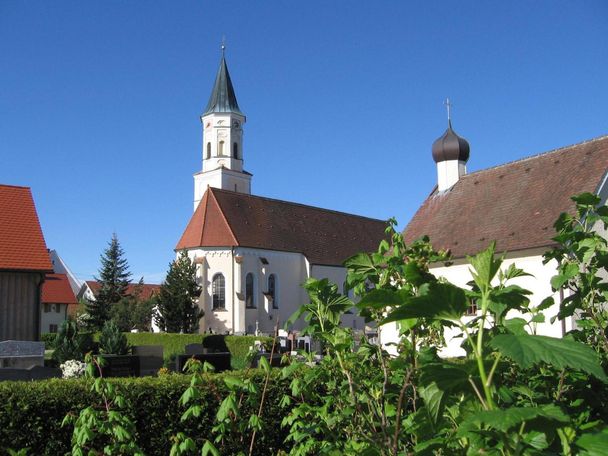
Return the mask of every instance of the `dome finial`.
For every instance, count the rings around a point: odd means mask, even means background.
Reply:
[[[221,44],[220,48],[222,53],[222,57],[224,57],[226,47],[225,42],[225,35],[223,35],[222,38]]]

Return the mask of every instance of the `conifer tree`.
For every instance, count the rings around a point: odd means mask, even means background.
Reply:
[[[128,263],[124,256],[124,252],[120,245],[116,234],[114,233],[111,240],[101,256],[100,255],[101,265],[99,272],[99,278],[95,277],[95,280],[101,285],[95,301],[89,301],[87,305],[87,311],[90,316],[90,323],[93,328],[97,330],[101,329],[106,321],[110,319],[112,307],[126,296],[126,291],[130,281],[131,274],[129,271]]]
[[[178,258],[170,264],[166,278],[160,289],[157,299],[157,312],[155,316],[155,320],[160,329],[167,332],[175,332],[192,333],[197,331],[199,327],[199,320],[205,313],[197,307],[196,300],[200,294],[201,289],[196,282],[196,267],[184,251]]]

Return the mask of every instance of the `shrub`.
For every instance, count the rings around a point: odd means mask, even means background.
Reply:
[[[71,426],[61,427],[62,419],[70,412],[77,416],[81,410],[97,402],[95,395],[90,389],[90,380],[80,379],[70,380],[53,379],[33,382],[0,382],[0,454],[4,454],[6,444],[15,449],[28,448],[28,453],[43,456],[71,453],[70,442],[73,430]],[[183,432],[193,437],[200,448],[205,439],[212,435],[211,430],[219,402],[227,391],[224,381],[225,374],[205,374],[206,387],[202,392],[205,405],[199,419],[182,422],[181,417],[186,408],[179,406],[179,399],[189,384],[191,377],[184,375],[166,375],[159,377],[109,379],[132,406],[126,414],[135,422],[137,443],[146,455],[169,455],[172,439],[178,432]],[[278,406],[284,390],[289,386],[274,375],[269,385],[264,413],[264,424],[259,436],[255,454],[261,455],[276,454],[280,448],[286,449],[283,441],[286,435],[280,427],[285,412]],[[224,454],[237,454],[241,448],[238,434],[229,437],[226,447],[231,450]],[[264,376],[258,371],[253,371],[248,374],[232,372],[231,376],[251,377],[258,386],[262,384]]]
[[[107,321],[104,325],[99,339],[100,351],[106,354],[125,355],[129,352],[129,345],[125,334],[121,332],[119,328],[114,321]]]
[[[40,342],[44,342],[46,351],[47,350],[52,349],[54,348],[54,344],[57,336],[57,333],[44,333],[40,335]]]
[[[53,345],[54,347],[53,359],[60,363],[64,362],[71,359],[80,360],[84,360],[84,354],[92,349],[93,345],[91,334],[80,333],[76,322],[72,320],[66,320],[61,326]]]

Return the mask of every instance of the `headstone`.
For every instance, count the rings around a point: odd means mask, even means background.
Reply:
[[[105,362],[105,364],[102,368],[102,373],[104,377],[140,377],[140,365],[138,356],[130,355],[101,355]]]
[[[133,354],[139,357],[140,369],[140,376],[153,376],[157,374],[159,369],[163,367],[163,345],[143,345],[133,347]]]
[[[187,355],[191,355],[207,353],[207,349],[204,347],[202,343],[196,343],[192,344],[189,344],[185,346],[185,354]]]
[[[35,366],[44,366],[44,342],[7,340],[0,342],[0,368],[27,368]]]
[[[184,366],[188,359],[194,358],[202,362],[207,362],[215,367],[215,372],[227,371],[231,369],[231,354],[228,352],[220,352],[218,353],[205,353],[189,355],[178,355],[176,359],[176,368],[177,372],[183,373]]]
[[[6,368],[0,369],[0,381],[28,381],[52,378],[60,378],[62,375],[61,369],[38,366],[34,366],[26,369],[16,368]]]
[[[256,369],[259,365],[259,358],[264,357],[268,360],[271,367],[281,367],[282,354],[274,354],[271,359],[270,353],[261,353],[257,355],[256,356],[252,362],[252,367]]]

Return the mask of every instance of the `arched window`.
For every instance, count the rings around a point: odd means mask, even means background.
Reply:
[[[254,277],[252,273],[248,273],[246,276],[245,287],[245,302],[247,308],[256,308],[255,302],[254,285]]]
[[[224,276],[220,273],[213,275],[212,284],[212,306],[214,310],[225,309],[225,281]]]
[[[235,141],[235,143],[233,143],[233,157],[236,159],[238,159],[238,145]]]
[[[218,152],[218,156],[223,156],[224,152],[224,141],[220,141],[219,143]]]
[[[207,143],[206,152],[206,158],[209,159],[211,158],[211,143],[209,142]]]
[[[277,280],[275,274],[271,274],[268,279],[268,294],[269,296],[272,300],[272,307],[273,309],[277,309],[279,308],[277,288]]]

